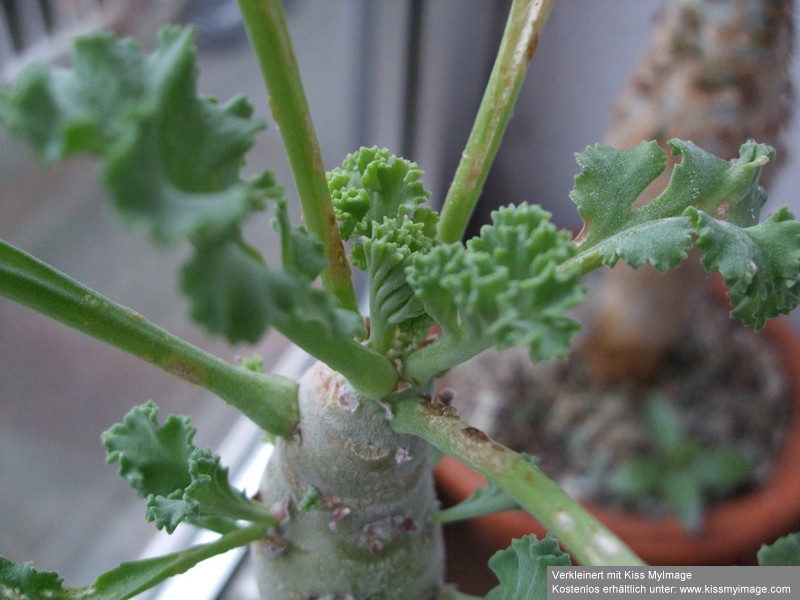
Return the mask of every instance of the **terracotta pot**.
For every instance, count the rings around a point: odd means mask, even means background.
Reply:
[[[800,529],[800,342],[787,319],[769,321],[763,331],[777,346],[782,368],[788,379],[788,392],[792,401],[791,418],[786,444],[769,477],[760,487],[728,501],[709,508],[705,513],[701,530],[694,534],[687,533],[676,517],[654,518],[632,513],[619,512],[588,505],[588,510],[619,536],[647,563],[657,565],[752,564],[758,548],[789,532]],[[532,532],[540,536],[546,533],[540,524],[525,511],[508,511],[476,519],[469,525],[498,549],[507,547],[511,540]],[[446,501],[456,502],[465,499],[476,487],[486,484],[484,479],[451,457],[444,457],[436,470],[437,483]]]

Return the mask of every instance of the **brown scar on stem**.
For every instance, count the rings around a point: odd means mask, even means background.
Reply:
[[[456,418],[457,416],[457,411],[452,407],[429,402],[423,402],[421,405],[424,412],[428,415],[433,417]]]
[[[164,370],[185,380],[191,383],[199,385],[203,382],[204,378],[202,373],[193,365],[184,359],[178,358],[174,358],[164,362]]]
[[[462,434],[471,440],[480,443],[485,443],[491,440],[485,433],[478,429],[471,426],[462,429]]]
[[[530,40],[526,48],[525,57],[526,63],[529,63],[532,59],[537,50],[539,39],[539,35],[534,35]]]

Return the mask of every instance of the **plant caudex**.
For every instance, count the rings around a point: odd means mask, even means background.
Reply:
[[[349,304],[341,276],[335,285],[325,238],[290,224],[282,192],[269,172],[248,180],[238,175],[255,132],[263,128],[242,98],[223,103],[196,95],[192,33],[170,28],[161,33],[156,51],[146,56],[134,43],[98,33],[78,40],[73,70],[33,68],[0,94],[0,118],[9,132],[26,138],[46,162],[81,152],[101,157],[104,178],[119,216],[161,242],[188,241],[195,252],[180,273],[192,316],[209,330],[233,341],[253,341],[272,326],[320,360],[299,383],[227,364],[193,347],[3,242],[0,246],[0,293],[213,390],[279,439],[262,486],[260,503],[231,488],[217,458],[191,445],[193,431],[184,419],[171,416],[160,426],[152,403],[138,407],[103,436],[109,458],[147,503],[147,519],[170,531],[183,521],[220,532],[218,541],[171,556],[122,565],[81,590],[64,589],[56,575],[0,560],[0,592],[15,598],[128,598],[211,555],[254,541],[264,597],[380,597],[385,598],[464,597],[442,585],[442,551],[437,512],[428,459],[429,444],[470,464],[495,485],[491,507],[518,505],[534,513],[583,564],[637,564],[637,558],[531,463],[464,424],[435,392],[435,377],[489,347],[524,346],[535,361],[564,356],[579,326],[566,314],[585,296],[580,277],[592,269],[622,260],[636,267],[648,262],[661,270],[677,266],[694,244],[703,251],[706,268],[719,270],[729,285],[734,314],[754,326],[799,304],[800,226],[784,208],[759,225],[756,218],[767,196],[757,183],[760,169],[772,156],[771,148],[748,141],[733,161],[717,159],[687,141],[670,142],[680,161],[662,195],[638,209],[634,200],[665,168],[666,156],[654,141],[623,151],[597,145],[576,156],[581,169],[571,196],[586,224],[577,240],[551,225],[547,212],[525,203],[497,210],[475,240],[443,243],[417,165],[376,148],[360,149],[327,175],[326,195],[339,226],[335,236],[351,243],[350,261],[369,278],[369,328]],[[542,590],[543,565],[568,561],[552,540],[524,539],[491,561],[502,582],[490,598],[523,598],[532,588]],[[280,263],[271,265],[242,237],[242,222],[270,206],[282,248]],[[296,105],[289,102],[275,113],[286,136],[297,132],[280,120]],[[296,74],[289,70],[280,93],[294,89]],[[244,11],[247,22],[264,17]],[[314,285],[321,273],[326,287]]]

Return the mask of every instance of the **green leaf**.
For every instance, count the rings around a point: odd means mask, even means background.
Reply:
[[[576,160],[582,171],[575,179],[574,187],[570,195],[585,223],[582,235],[582,244],[588,247],[617,234],[635,220],[636,214],[633,204],[642,192],[665,168],[665,155],[656,142],[643,142],[639,146],[621,151],[605,146],[587,147],[585,151],[576,155]]]
[[[242,97],[222,104],[211,98],[200,98],[196,91],[197,70],[192,31],[166,27],[160,33],[156,50],[149,56],[132,40],[119,40],[106,33],[91,34],[76,40],[73,70],[35,68],[23,75],[15,86],[3,92],[5,108],[0,115],[10,132],[27,138],[45,161],[55,161],[75,153],[89,153],[105,159],[104,174],[120,216],[163,241],[172,241],[196,232],[225,232],[253,210],[263,206],[265,191],[262,180],[244,181],[239,178],[245,152],[253,145],[253,135],[265,125],[251,119],[252,109]]]
[[[0,555],[0,597],[16,600],[38,600],[42,598],[52,598],[57,599],[74,597],[66,592],[61,584],[63,580],[56,572],[37,571],[30,562],[19,566]]]
[[[678,266],[687,256],[695,232],[694,225],[684,211],[691,207],[739,226],[757,223],[759,211],[766,200],[766,193],[757,183],[761,167],[775,155],[771,147],[750,142],[742,146],[739,159],[724,161],[702,150],[690,142],[672,139],[669,143],[681,160],[675,167],[664,191],[651,201],[639,208],[632,206],[639,196],[665,169],[665,155],[655,142],[646,142],[634,148],[620,151],[610,147],[594,146],[576,156],[582,171],[576,178],[571,196],[585,222],[584,229],[577,241],[582,260],[591,263],[589,257],[611,267],[621,259],[636,268],[648,262],[661,271]]]
[[[401,220],[385,218],[381,224],[373,223],[372,238],[362,237],[362,247],[365,269],[369,279],[370,301],[370,345],[384,352],[388,351],[397,329],[414,330],[423,335],[430,322],[421,301],[416,296],[406,280],[405,270],[414,256],[428,252],[434,241],[425,235],[425,223],[415,223],[405,215]],[[425,321],[421,327],[415,327],[416,321]],[[417,340],[408,340],[413,344]]]
[[[524,204],[503,208],[492,213],[492,225],[483,226],[479,237],[469,241],[466,248],[456,244],[434,247],[428,254],[416,256],[407,271],[408,281],[432,318],[441,326],[448,340],[473,346],[479,351],[491,345],[501,348],[515,346],[526,347],[535,361],[564,355],[579,326],[565,313],[583,299],[583,292],[576,270],[560,270],[559,266],[575,254],[568,232],[558,232],[549,220],[549,214],[535,206]]]
[[[512,541],[510,547],[495,554],[489,561],[489,565],[501,583],[487,594],[486,600],[547,600],[547,566],[569,566],[571,562],[568,554],[561,551],[556,540],[551,535],[539,541],[534,535],[529,535]]]
[[[661,494],[668,504],[673,513],[679,518],[684,528],[689,532],[694,532],[698,530],[702,522],[707,495],[699,482],[686,470],[671,471],[668,480],[662,479],[660,488]]]
[[[679,450],[686,440],[684,429],[676,410],[669,404],[661,398],[652,398],[645,407],[645,423],[648,434],[657,454],[667,460],[677,456]]]
[[[271,287],[273,275],[258,253],[237,236],[203,244],[196,247],[193,257],[181,268],[181,289],[190,300],[189,313],[194,320],[202,324],[211,334],[224,334],[231,343],[242,341],[255,343],[268,327],[274,324],[280,312],[275,299],[275,292]]]
[[[206,449],[193,448],[188,461],[188,467],[191,483],[183,489],[177,490],[167,496],[152,495],[148,498],[147,509],[147,520],[154,522],[159,529],[164,528],[171,534],[180,523],[185,521],[211,529],[228,531],[234,529],[236,520],[246,520],[256,522],[270,522],[274,520],[266,506],[248,498],[245,493],[232,487],[228,478],[228,470],[220,466],[220,458]]]
[[[758,564],[761,566],[800,566],[800,533],[793,533],[780,538],[770,545],[762,545],[757,554]]]
[[[147,497],[147,519],[154,522],[159,529],[164,528],[171,534],[177,525],[185,521],[217,531],[227,532],[235,529],[237,519],[259,522],[274,522],[273,518],[266,507],[246,497],[244,493],[233,488],[228,481],[228,470],[221,467],[219,458],[212,455],[210,451],[197,448],[191,442],[196,431],[185,417],[169,416],[161,426],[158,422],[158,407],[151,401],[132,409],[121,423],[114,426],[102,435],[108,453],[107,461],[120,463],[120,473],[130,484],[140,497]]]
[[[45,160],[57,160],[78,152],[94,154],[104,159],[103,174],[117,212],[123,220],[143,230],[160,242],[191,241],[196,253],[184,267],[182,288],[191,300],[191,314],[212,333],[225,335],[230,342],[256,342],[268,327],[283,317],[280,296],[286,290],[268,290],[273,281],[293,289],[295,300],[299,290],[316,305],[332,304],[320,300],[320,293],[309,291],[310,283],[326,264],[319,247],[303,229],[291,227],[282,219],[286,216],[282,190],[269,172],[245,181],[239,174],[256,133],[264,124],[251,118],[253,110],[241,96],[225,103],[196,94],[197,67],[192,31],[166,27],[160,32],[157,48],[147,56],[135,42],[99,32],[76,41],[73,70],[35,68],[22,77],[16,85],[0,93],[0,116],[10,131],[27,138]],[[252,212],[262,210],[270,199],[276,199],[287,275],[272,275],[257,252],[242,240],[241,224]],[[330,318],[330,311],[318,321]]]
[[[800,225],[786,207],[781,207],[763,223],[745,228],[740,228],[693,209],[688,209],[687,214],[692,220],[698,232],[697,246],[704,250],[702,261],[708,270],[719,270],[729,290],[728,294],[733,306],[732,314],[759,330],[768,318],[787,313],[800,303]]]
[[[371,237],[372,223],[382,223],[385,217],[393,219],[412,213],[431,195],[422,185],[422,172],[415,163],[390,154],[387,149],[363,148],[347,156],[342,165],[329,172],[327,176],[335,211],[343,239],[347,240],[358,235]],[[435,222],[431,223],[432,213],[427,211],[424,216],[427,223],[435,228]]]
[[[192,547],[170,555],[133,562],[126,562],[100,576],[92,585],[82,588],[64,588],[58,573],[38,571],[29,563],[19,566],[0,556],[0,597],[18,600],[126,600],[146,591],[170,577],[184,572],[206,559],[245,545],[263,537],[266,527],[260,524],[233,531],[212,542]]]
[[[638,456],[634,456],[618,465],[611,473],[608,481],[610,489],[615,493],[627,498],[638,498],[656,496],[660,490],[661,483],[665,476],[662,464],[657,460]]]
[[[188,418],[172,415],[166,418],[163,424],[158,424],[158,406],[150,400],[145,404],[134,407],[124,418],[122,423],[118,423],[102,434],[102,440],[106,450],[108,464],[119,462],[119,474],[128,481],[139,497],[145,498],[152,494],[165,496],[190,484],[191,478],[186,467],[193,448],[192,440],[197,430],[189,424]]]
[[[190,310],[191,317],[201,323],[212,333],[223,334],[233,343],[241,341],[256,342],[267,328],[274,326],[291,337],[286,330],[312,326],[321,328],[325,336],[349,339],[364,332],[360,315],[339,308],[333,295],[323,289],[313,287],[313,280],[325,266],[322,248],[305,229],[289,225],[283,202],[278,202],[275,223],[282,237],[284,268],[271,269],[257,252],[236,234],[196,245],[195,255],[184,266],[181,273],[181,288],[191,301]],[[314,354],[313,348],[304,348]]]

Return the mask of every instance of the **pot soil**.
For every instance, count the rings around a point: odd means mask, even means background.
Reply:
[[[511,448],[537,455],[541,467],[637,552],[647,563],[661,565],[722,564],[752,564],[759,546],[800,527],[800,369],[800,343],[786,320],[772,320],[759,335],[744,327],[711,302],[703,302],[695,312],[698,324],[684,346],[674,351],[664,369],[646,384],[626,382],[601,386],[590,381],[582,359],[586,340],[578,340],[570,360],[533,366],[524,352],[485,353],[449,374],[446,383],[458,392],[456,406],[465,420]],[[612,471],[623,459],[648,450],[648,435],[643,426],[642,411],[647,400],[655,394],[678,409],[690,436],[705,444],[729,444],[743,451],[755,463],[758,484],[708,504],[700,529],[690,534],[662,503],[648,502],[632,505],[614,497],[606,484]],[[524,511],[510,511],[477,519],[471,523],[498,549],[506,547],[512,539],[532,532],[544,536],[544,529]],[[458,502],[484,483],[483,478],[446,456],[437,468],[436,477],[446,501]]]

